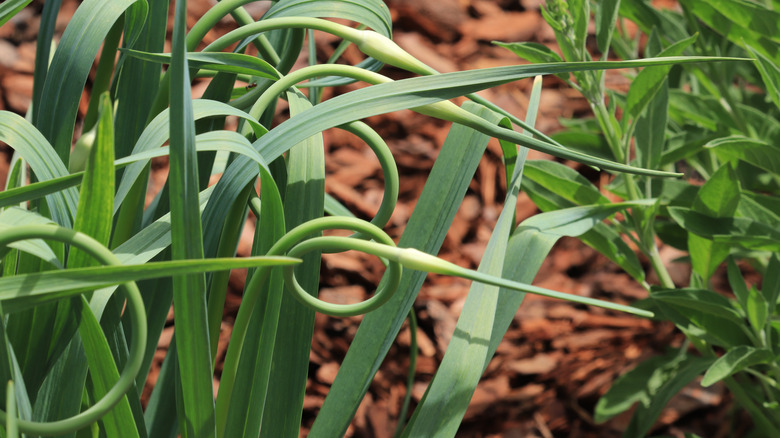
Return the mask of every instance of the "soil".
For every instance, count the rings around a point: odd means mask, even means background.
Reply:
[[[528,295],[472,398],[458,437],[618,437],[631,418],[625,414],[598,425],[592,417],[595,404],[614,379],[646,358],[682,343],[683,336],[671,326],[598,309],[586,308]],[[491,45],[491,41],[537,41],[557,50],[554,35],[539,13],[540,0],[440,0],[436,2],[388,0],[394,23],[394,40],[415,56],[442,72],[516,64],[521,62],[508,50]],[[387,140],[397,160],[401,177],[400,199],[387,230],[395,239],[401,234],[450,125],[407,111],[369,118],[368,122]],[[647,292],[605,258],[575,239],[564,238],[553,248],[533,283],[547,288],[626,303],[645,297]],[[491,142],[439,255],[462,266],[476,267],[495,224],[505,192],[500,146]],[[412,393],[412,408],[420,399],[447,347],[470,284],[466,280],[430,275],[414,305],[419,321],[419,356]],[[338,131],[325,134],[327,163],[326,190],[360,216],[369,219],[377,210],[382,193],[381,168],[364,145]],[[346,436],[391,438],[406,389],[410,333],[405,325],[376,376]],[[25,114],[31,98],[35,40],[42,2],[37,1],[0,30],[0,108]],[[694,383],[671,400],[652,433],[678,436],[691,431],[705,437],[725,437],[733,431],[724,419],[733,415],[733,402],[721,385],[703,389]],[[301,436],[306,436],[362,318],[333,318],[317,314]],[[371,294],[383,271],[376,259],[348,255],[324,256],[320,296],[335,302],[357,302]],[[588,117],[588,103],[556,78],[545,78],[537,128],[550,134],[560,128],[559,117]],[[525,115],[531,80],[509,84],[480,93],[514,114]],[[233,272],[220,341],[227,341],[240,299],[246,272]],[[147,395],[155,380],[173,330],[172,319],[164,332],[146,389]],[[679,254],[670,247],[661,250],[676,278],[686,279],[689,266],[671,263]],[[538,212],[523,193],[517,207],[518,222]],[[78,4],[75,0],[65,0],[58,27],[61,31]],[[209,1],[190,1],[191,25],[210,5]],[[253,223],[249,222],[237,254],[249,255]],[[0,185],[5,182],[11,150],[0,144],[7,159],[0,161]],[[320,56],[328,57],[335,44],[326,37],[316,45]],[[608,82],[615,87],[626,86],[618,73],[608,75]],[[360,60],[360,55],[348,49],[343,58],[352,64]],[[167,172],[163,160],[152,180],[161,181]],[[224,26],[206,37],[210,41],[233,24],[224,19]],[[383,72],[396,79],[409,75],[387,67]],[[602,187],[609,181],[591,172],[594,183]],[[531,151],[530,159],[553,159],[547,155]],[[220,359],[224,356],[225,342],[220,343]],[[196,96],[204,83],[195,83]],[[87,106],[83,104],[78,117],[83,117]]]

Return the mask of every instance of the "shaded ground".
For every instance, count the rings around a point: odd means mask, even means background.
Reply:
[[[683,342],[672,327],[597,309],[584,308],[528,295],[475,394],[459,435],[465,437],[618,437],[630,418],[624,415],[598,426],[592,420],[593,406],[615,378],[641,360]],[[509,51],[490,45],[490,40],[542,42],[555,48],[554,36],[539,14],[537,1],[440,0],[436,2],[389,0],[395,24],[395,40],[412,54],[442,72],[515,64],[519,62]],[[369,121],[388,142],[396,157],[401,175],[401,199],[387,230],[398,238],[413,208],[449,125],[409,112],[373,117]],[[538,286],[626,303],[646,296],[644,290],[599,254],[574,239],[563,239],[553,250],[534,281]],[[498,143],[491,143],[439,255],[463,266],[476,267],[500,210],[505,188]],[[421,397],[447,347],[470,284],[460,279],[430,276],[415,305],[420,325],[418,335],[420,352],[413,391],[413,406]],[[380,167],[366,147],[345,133],[327,132],[327,191],[364,218],[373,216],[383,193]],[[347,435],[358,437],[391,437],[404,395],[409,356],[409,329],[405,326],[376,377]],[[0,29],[0,108],[24,114],[30,102],[37,18],[35,1],[31,10]],[[307,387],[302,436],[313,421],[357,329],[361,317],[338,319],[318,314],[311,357],[311,375]],[[681,430],[709,437],[727,436],[732,404],[720,385],[706,390],[692,386],[673,399],[661,417],[655,433],[681,436]],[[353,302],[365,299],[380,279],[382,267],[375,259],[344,255],[324,257],[320,296],[332,302]],[[587,115],[587,102],[554,78],[546,78],[538,124],[541,131],[552,132],[559,128],[558,118]],[[514,114],[524,115],[530,81],[506,85],[482,94]],[[233,272],[221,340],[228,340],[244,281],[242,272]],[[146,391],[150,390],[174,327],[169,320]],[[529,199],[521,194],[517,209],[518,221],[538,212]],[[191,23],[209,6],[209,1],[190,1]],[[253,224],[249,223],[238,255],[249,254]],[[62,28],[77,5],[74,0],[64,0]],[[327,57],[334,48],[326,38],[317,44],[321,55]],[[672,268],[673,275],[688,278],[685,265]],[[0,160],[0,181],[5,181],[8,160]],[[167,172],[163,160],[151,186]],[[614,86],[624,85],[618,73],[608,76]],[[359,54],[347,50],[346,61],[357,62]],[[388,68],[383,72],[398,79],[406,75]],[[670,261],[679,255],[665,248],[662,252]],[[608,181],[597,175],[589,175],[601,186]],[[531,159],[551,158],[532,151]],[[10,150],[2,144],[2,151],[10,159]],[[87,111],[85,100],[79,115]],[[233,24],[224,20],[225,30]]]

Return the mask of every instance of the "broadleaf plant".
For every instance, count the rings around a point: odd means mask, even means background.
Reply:
[[[780,85],[778,47],[777,4],[736,0],[680,0],[680,10],[656,10],[643,0],[595,2],[596,40],[602,59],[675,56],[706,55],[752,58],[754,62],[651,66],[626,72],[632,83],[625,94],[605,88],[604,71],[582,72],[562,78],[588,100],[595,119],[566,123],[574,128],[555,137],[561,139],[595,132],[583,132],[579,126],[599,127],[597,138],[579,144],[583,152],[597,144],[602,157],[640,167],[685,173],[685,181],[621,174],[601,189],[627,201],[649,201],[630,210],[621,220],[613,218],[581,236],[581,240],[617,263],[648,289],[649,297],[638,306],[655,312],[656,319],[672,321],[688,338],[683,345],[646,361],[620,377],[597,404],[594,417],[600,423],[636,406],[624,437],[648,436],[664,406],[674,394],[703,375],[701,386],[724,382],[738,404],[753,418],[753,436],[774,436],[780,434],[778,409],[780,341],[777,284],[780,255],[780,213],[779,130],[778,91]],[[577,205],[610,205],[606,197],[577,173],[548,162],[529,163],[524,187],[544,214]],[[566,63],[590,61],[591,54],[579,49],[582,44],[577,25],[581,15],[572,2],[549,0],[544,7],[544,16],[553,30]],[[691,264],[690,278],[683,284],[675,284],[659,252],[659,243],[686,251],[683,262]],[[630,240],[650,262],[658,283],[652,286],[630,256],[601,243],[610,236],[616,241]],[[497,42],[533,64],[551,58],[532,44]],[[763,285],[746,285],[740,266],[747,267],[763,275]],[[713,276],[726,274],[732,291],[715,290]],[[621,20],[631,20],[645,38],[624,32]],[[567,187],[587,187],[573,197]],[[605,23],[606,16],[619,17],[618,22]]]
[[[4,436],[209,437],[257,436],[295,437],[299,434],[315,311],[336,316],[366,315],[309,435],[315,437],[343,436],[380,365],[408,316],[427,272],[474,280],[453,340],[432,383],[407,425],[404,417],[397,428],[401,436],[455,436],[475,388],[527,292],[651,318],[673,310],[681,319],[722,257],[743,256],[765,262],[771,232],[757,255],[734,245],[735,233],[765,227],[774,205],[756,185],[774,190],[777,180],[760,175],[732,187],[722,206],[711,193],[732,177],[751,173],[742,162],[764,169],[774,143],[756,134],[774,129],[770,120],[728,143],[704,133],[681,142],[679,153],[664,147],[665,128],[655,123],[657,116],[683,127],[681,112],[702,102],[675,95],[666,74],[677,69],[729,71],[754,56],[762,62],[761,79],[775,81],[777,65],[759,37],[731,43],[756,49],[685,57],[685,50],[715,37],[691,35],[645,59],[592,60],[586,49],[590,2],[552,3],[544,12],[549,19],[564,18],[556,27],[564,58],[537,46],[506,46],[538,63],[440,74],[394,44],[389,10],[381,1],[280,0],[256,21],[243,7],[252,0],[224,0],[215,4],[187,30],[187,0],[82,1],[57,44],[52,44],[60,1],[45,1],[38,39],[33,99],[27,117],[0,110],[0,139],[14,150],[13,167],[0,198],[0,377],[9,383],[0,418],[6,425]],[[641,308],[544,289],[530,284],[554,242],[563,236],[580,236],[644,283],[644,271],[616,228],[618,212],[634,220],[642,248],[657,262],[652,239],[656,212],[667,213],[701,245],[719,249],[700,261],[702,277],[680,300],[658,294]],[[397,243],[383,231],[394,209],[399,187],[397,167],[383,139],[361,119],[405,108],[453,123],[403,234]],[[509,191],[479,270],[468,270],[435,257],[491,137],[500,139]],[[380,161],[386,185],[382,205],[372,221],[357,219],[325,191],[323,131],[342,128],[364,140]],[[591,99],[613,156],[577,150],[534,129],[543,74],[568,78]],[[778,292],[777,280],[761,289],[740,290],[742,307],[711,310],[720,318],[738,326],[746,312],[755,330],[730,336],[711,336],[726,348],[746,340],[765,343],[739,351],[714,364],[706,383],[764,365],[776,337],[773,318]],[[357,250],[379,257],[388,267],[375,295],[362,303],[339,306],[316,298],[321,253]],[[613,204],[574,171],[552,162],[526,162],[529,147],[611,172],[631,199]],[[358,65],[336,64],[334,59],[291,70],[314,30],[331,34],[366,55]],[[230,269],[250,268],[216,391],[214,383],[216,354]],[[644,68],[622,122],[609,115],[600,86],[605,69]],[[536,77],[527,115],[514,115],[472,93],[506,83]],[[715,181],[697,191],[694,205],[664,198],[663,187],[683,174],[668,154],[687,160],[690,167]],[[145,410],[139,398],[170,308],[174,308],[175,332]],[[621,2],[611,1],[596,5],[598,46],[606,53],[611,42],[631,47],[613,27]],[[169,155],[170,171],[162,191],[145,203],[151,158]],[[516,224],[515,205],[523,187],[546,212]],[[257,220],[250,258],[234,257],[249,211]],[[728,220],[737,211],[745,221],[706,228],[712,235],[685,226],[702,215]],[[101,51],[85,119],[76,120],[80,100],[97,52]],[[205,36],[228,14],[237,27],[198,51]],[[371,85],[321,102],[322,89],[356,81]],[[631,162],[628,148],[633,133],[648,133],[639,162]],[[0,5],[0,24],[8,21],[30,2],[9,0]],[[419,76],[394,82],[379,72],[384,63]],[[212,78],[201,99],[192,99],[191,82],[198,75]],[[289,103],[289,119],[274,125],[275,108],[281,99]],[[746,111],[735,123],[751,127],[763,115]],[[659,409],[657,401],[636,428],[643,431]],[[690,320],[692,336],[710,321],[704,317]],[[355,232],[351,237],[322,236],[334,228]],[[695,374],[705,360],[681,358]],[[163,53],[168,25],[173,29],[171,53]],[[661,387],[666,398],[686,379]],[[448,100],[462,95],[474,101],[458,106]],[[238,127],[227,130],[226,117],[238,116]]]

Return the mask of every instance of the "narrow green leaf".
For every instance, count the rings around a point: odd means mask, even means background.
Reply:
[[[280,76],[274,67],[265,61],[256,57],[238,53],[226,52],[196,52],[198,53],[187,53],[188,65],[194,69],[205,70],[228,73],[251,75],[273,80],[277,80]],[[145,52],[129,49],[122,49],[122,52],[132,57],[142,60],[164,64],[169,64],[171,61],[171,54],[167,53],[153,53]]]
[[[458,319],[455,333],[448,346],[441,364],[434,378],[404,431],[404,436],[455,436],[483,370],[483,365],[488,359],[489,341],[497,306],[499,288],[480,283],[472,283],[467,296],[463,311]],[[522,149],[517,154],[514,170],[502,210],[477,271],[486,275],[501,276],[509,237],[513,227],[516,206],[527,149]],[[486,120],[493,123],[499,123],[497,115],[485,114]],[[534,125],[535,120],[527,121],[530,126]]]
[[[739,180],[733,167],[729,164],[725,164],[718,169],[700,189],[691,210],[711,217],[726,218],[732,217],[739,203],[740,195],[740,189]],[[716,243],[710,239],[689,233],[688,244],[693,270],[695,270],[706,282],[729,253],[730,248],[726,245]]]
[[[82,292],[119,284],[130,281],[231,269],[294,264],[298,263],[297,259],[282,257],[248,257],[246,258],[223,258],[165,261],[129,265],[89,267],[25,274],[0,278],[1,293],[0,291],[0,301],[4,301],[4,308],[9,314],[38,304],[76,295]]]
[[[643,362],[635,368],[617,379],[606,394],[599,401],[595,409],[595,421],[601,423],[625,411],[638,402],[637,411],[631,421],[629,428],[635,435],[631,435],[627,430],[623,436],[644,436],[653,424],[668,400],[680,389],[692,380],[710,364],[712,360],[688,356],[676,350],[672,350],[664,356],[657,356]]]
[[[727,266],[727,274],[729,283],[733,292],[741,306],[746,309],[748,301],[749,293],[743,277],[733,258],[729,258]]]
[[[777,49],[777,34],[775,30],[777,24],[771,22],[778,14],[754,3],[749,7],[750,2],[730,0],[726,1],[717,0],[713,1],[707,0],[684,0],[688,11],[716,32],[724,36],[733,43],[741,47],[749,45],[766,56],[774,59],[776,63],[780,60],[780,53]],[[750,24],[755,20],[757,27]]]
[[[261,429],[264,433],[277,437],[295,437],[299,435],[314,324],[314,311],[300,303],[290,293],[284,293],[279,313],[279,322],[272,360],[272,375],[268,387],[267,398],[269,402],[265,404]],[[288,230],[309,220],[322,216],[324,208],[324,149],[322,135],[318,134],[291,148],[287,159],[288,173],[287,188],[284,200],[284,214]],[[303,256],[303,263],[296,270],[296,275],[302,287],[311,294],[315,294],[319,284],[320,255],[317,251]],[[298,117],[311,106],[307,98],[298,91],[287,93],[292,119]]]
[[[514,42],[504,43],[506,42],[493,41],[492,43],[509,50],[519,57],[533,63],[546,63],[565,62],[555,51],[542,44],[531,42]],[[558,74],[557,76],[565,80],[569,78],[568,74]]]
[[[655,96],[648,105],[647,111],[637,120],[635,131],[635,142],[636,164],[641,167],[654,169],[659,166],[666,142],[665,133],[666,135],[668,99],[668,81],[664,80],[660,86]]]
[[[749,45],[746,47],[756,60],[756,64],[765,86],[768,96],[777,107],[780,108],[780,67],[767,57],[754,49]]]
[[[780,251],[780,231],[765,224],[746,218],[715,218],[680,207],[670,207],[669,212],[673,220],[686,230],[697,235],[715,240],[717,242],[725,243],[753,250]]]
[[[750,289],[745,310],[752,327],[759,333],[764,330],[766,321],[769,313],[768,304],[767,300],[760,291],[759,291],[754,287]]]
[[[33,212],[17,207],[4,209],[0,214],[0,231],[9,229],[16,225],[47,224],[54,224],[51,220]],[[9,247],[18,249],[46,261],[56,267],[62,268],[62,263],[47,243],[40,239],[13,242]]]
[[[3,2],[0,6],[0,26],[2,26],[11,19],[28,4],[33,0],[9,0]]]
[[[94,314],[90,310],[87,302],[83,295],[77,298],[80,304],[73,307],[79,323],[79,333],[89,367],[89,384],[87,384],[87,391],[93,400],[98,400],[104,397],[119,380],[119,374],[107,341],[102,329]],[[126,394],[114,408],[103,417],[100,421],[107,436],[139,437],[138,432]]]
[[[769,350],[757,349],[751,346],[743,345],[731,349],[713,363],[707,370],[701,382],[702,386],[707,387],[748,367],[763,363],[768,363],[773,359],[773,355]]]
[[[578,172],[560,163],[548,160],[531,160],[526,163],[524,171],[524,176],[555,194],[577,205],[603,204],[610,202],[593,184]]]
[[[603,55],[603,59],[607,57],[613,33],[617,25],[616,22],[620,4],[620,0],[605,0],[596,3],[596,10],[595,14],[597,46],[599,50]]]
[[[170,111],[166,109],[154,118],[144,130],[132,151],[133,155],[158,148],[170,138],[169,127],[172,115]],[[224,115],[232,115],[242,118],[248,122],[257,136],[261,136],[268,131],[254,119],[246,113],[221,102],[197,99],[192,102],[192,118],[197,120],[209,117]],[[142,162],[131,165],[124,171],[122,181],[117,189],[115,200],[115,208],[122,204],[125,197],[130,191],[138,177],[142,174],[146,163]]]
[[[780,147],[774,144],[768,143],[759,139],[754,139],[742,136],[730,136],[711,141],[704,146],[710,148],[723,160],[741,160],[768,171],[776,174],[780,173]]]
[[[68,170],[49,143],[37,129],[19,115],[6,111],[0,111],[0,141],[7,143],[28,163],[39,181],[43,181],[68,175]],[[78,192],[73,188],[47,196],[47,200],[53,220],[64,227],[71,227],[72,219],[76,215]]]
[[[655,292],[650,296],[657,305],[659,310],[665,317],[673,322],[687,335],[703,339],[712,344],[727,348],[733,346],[751,343],[745,332],[746,328],[743,317],[734,309],[732,304],[728,299],[708,290],[688,289],[679,289],[679,290]]]
[[[742,323],[742,318],[734,309],[730,301],[718,293],[703,289],[677,289],[679,290],[662,291],[654,292],[651,299],[662,301],[681,309],[694,309],[715,316],[728,319],[735,323]]]
[[[106,35],[116,21],[136,0],[115,0],[107,3],[101,0],[86,0],[76,11],[65,30],[52,60],[40,100],[47,103],[37,108],[37,126],[41,132],[52,144],[61,161],[67,165],[68,161],[75,120],[81,95],[94,59]]]
[[[198,168],[195,147],[195,130],[189,72],[186,55],[185,38],[187,1],[176,1],[172,47],[173,56],[169,71],[171,79],[170,98],[170,197],[172,252],[172,260],[203,259],[203,238],[198,199]],[[211,360],[206,303],[206,283],[204,274],[173,276],[174,308],[176,319],[175,330],[177,341],[179,385],[181,398],[177,397],[180,431],[184,438],[209,438],[216,434]]]
[[[133,146],[145,127],[149,120],[152,104],[159,87],[161,68],[158,64],[127,57],[121,65],[119,79],[116,88],[116,156],[121,158],[130,154]],[[163,50],[167,32],[168,11],[170,3],[168,0],[149,0],[147,17],[143,20],[141,32],[131,47],[137,50],[152,52],[159,52]],[[125,19],[125,24],[127,28],[139,26],[136,22],[139,18],[133,11],[139,6],[132,6],[128,10]],[[130,38],[126,35],[123,46],[128,47]],[[138,90],[146,91],[140,94]]]
[[[654,200],[650,199],[610,204],[603,204],[575,207],[547,212],[533,216],[522,223],[523,227],[561,236],[577,236],[587,231],[607,217],[626,208],[650,205],[654,204]]]
[[[108,247],[112,225],[114,189],[114,132],[112,103],[108,93],[101,94],[98,112],[97,127],[95,142],[89,153],[80,192],[78,208],[74,226],[74,230],[88,235]],[[68,267],[83,267],[99,264],[94,258],[79,249],[75,248],[69,252]]]
[[[775,251],[775,253],[771,255],[762,286],[762,291],[767,301],[772,307],[776,306],[780,293],[780,269],[780,251]]]
[[[647,106],[654,98],[665,82],[671,68],[669,65],[650,67],[643,69],[632,82],[627,96],[626,109],[627,114],[632,118],[636,118],[644,111]],[[682,55],[685,50],[697,39],[697,35],[695,35],[675,43],[660,53],[657,57],[673,57]]]
[[[424,272],[408,270],[404,273],[397,293],[383,306],[365,316],[330,391],[310,432],[310,436],[328,438],[344,434],[372,380],[403,323],[426,276]],[[437,253],[482,155],[488,139],[485,135],[460,125],[453,125],[437,158],[427,182],[399,242],[399,247],[413,247],[430,254]],[[479,106],[467,102],[463,108],[480,114],[486,110]],[[437,217],[438,221],[431,221],[430,217]]]

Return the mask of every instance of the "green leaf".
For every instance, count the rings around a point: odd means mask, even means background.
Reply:
[[[492,43],[509,50],[519,57],[533,63],[548,63],[565,62],[555,51],[542,44],[531,42],[512,42],[508,43],[504,42],[494,41]],[[568,80],[568,74],[556,74],[562,79]]]
[[[166,109],[154,118],[144,130],[132,151],[132,155],[156,149],[169,139],[169,126],[171,122],[171,112]],[[195,120],[222,115],[231,115],[239,117],[248,122],[258,137],[268,131],[252,117],[246,113],[221,102],[197,99],[192,102],[192,113]],[[122,204],[137,178],[143,173],[146,162],[140,162],[130,166],[124,171],[122,181],[117,189],[115,200],[115,209]]]
[[[746,47],[756,60],[756,64],[767,91],[767,95],[778,108],[780,108],[780,67],[774,62],[764,55],[755,50],[749,45]]]
[[[7,230],[17,225],[48,224],[54,224],[51,220],[33,212],[17,207],[11,207],[0,212],[0,231]],[[55,267],[62,268],[62,263],[48,244],[44,241],[39,239],[14,242],[8,245],[8,246],[25,252],[46,261]]]
[[[370,116],[404,109],[420,107],[520,79],[538,75],[577,71],[599,70],[611,67],[630,67],[692,62],[708,60],[714,61],[722,58],[668,57],[637,61],[538,64],[517,66],[501,67],[412,78],[360,89],[326,101],[307,111],[305,116],[289,119],[255,142],[254,146],[270,161],[279,156],[295,143],[325,129]],[[525,136],[511,135],[512,131],[484,123],[480,128],[499,138],[511,136],[514,141],[526,147],[581,161],[588,164],[621,171],[631,170],[624,166],[580,154]]]
[[[531,160],[526,163],[524,171],[524,176],[555,194],[577,205],[605,204],[610,201],[588,180],[578,172],[560,163],[548,160]]]
[[[455,334],[450,341],[438,371],[404,431],[404,436],[455,436],[468,404],[489,359],[489,340],[494,324],[500,288],[476,282],[470,287],[463,310],[456,325]],[[528,150],[523,147],[515,158],[514,169],[501,212],[478,269],[480,273],[498,277],[502,275],[509,238],[512,232],[517,201],[523,169]],[[535,111],[531,111],[526,124],[535,125]],[[538,108],[538,101],[531,100],[531,107]],[[498,123],[498,116],[493,116],[491,122]]]
[[[265,61],[256,57],[238,53],[226,52],[216,52],[214,53],[202,52],[196,53],[188,53],[187,58],[188,64],[192,69],[207,70],[228,73],[243,74],[260,77],[273,80],[279,79],[280,75],[275,68]],[[167,53],[151,53],[128,49],[122,49],[122,52],[128,55],[139,59],[158,63],[167,64],[171,63],[171,54]]]
[[[295,437],[299,435],[314,325],[314,311],[296,300],[291,294],[286,293],[282,296],[279,314],[279,321],[271,365],[274,372],[269,383],[261,430],[270,436],[281,437]],[[288,175],[284,206],[284,215],[288,231],[311,219],[322,217],[324,209],[324,184],[325,172],[323,139],[320,133],[291,148],[287,159]],[[303,256],[303,263],[296,270],[296,277],[303,288],[311,294],[318,289],[321,260],[319,252],[313,252]],[[312,106],[306,97],[298,91],[287,93],[293,120]]]
[[[635,136],[635,144],[636,162],[638,166],[651,169],[658,168],[664,151],[667,120],[668,98],[668,81],[664,80],[661,84],[655,96],[648,104],[647,111],[636,121]]]
[[[780,173],[780,147],[774,144],[768,143],[758,139],[754,139],[742,136],[730,136],[711,141],[704,147],[712,149],[717,156],[724,160],[741,160],[768,171],[776,174]]]
[[[82,292],[119,284],[130,281],[231,269],[238,269],[263,266],[296,264],[298,260],[286,257],[250,257],[246,258],[226,258],[153,262],[115,266],[101,266],[32,273],[0,278],[0,300],[8,314],[25,308],[75,295]]]
[[[136,0],[115,0],[107,3],[101,0],[86,0],[77,9],[63,34],[52,60],[40,100],[46,103],[33,109],[37,112],[36,125],[44,136],[51,142],[62,163],[68,163],[75,120],[81,95],[94,59],[106,35],[113,25],[120,17]]]
[[[28,4],[33,0],[9,0],[3,2],[0,6],[0,26],[2,26],[11,19]]]
[[[749,45],[777,63],[780,58],[780,53],[777,49],[777,23],[776,19],[777,13],[758,4],[745,1],[727,0],[685,0],[684,3],[689,13],[695,16],[716,32],[724,36],[733,43],[741,47]]]
[[[627,96],[626,109],[627,114],[632,118],[637,118],[654,98],[665,82],[671,68],[669,65],[663,66],[649,67],[642,70],[632,82]],[[676,43],[659,53],[658,57],[680,56],[697,38],[697,34]]]
[[[89,382],[86,386],[89,394],[93,400],[98,400],[104,397],[119,380],[119,372],[113,358],[106,338],[100,325],[95,316],[89,309],[89,305],[83,295],[77,298],[78,305],[74,306],[74,312],[79,323],[79,333],[89,367]],[[126,394],[113,409],[106,414],[100,421],[107,436],[139,437],[138,432]]]
[[[655,201],[651,199],[609,204],[604,204],[574,207],[566,209],[547,212],[533,216],[522,223],[522,227],[561,236],[577,236],[587,231],[607,217],[619,211],[632,207],[652,205]]]
[[[114,133],[112,103],[107,91],[100,98],[98,114],[96,138],[88,157],[80,192],[78,208],[74,226],[74,230],[88,235],[107,247],[111,236],[113,209],[114,187]],[[94,258],[77,248],[73,248],[68,255],[68,267],[82,267],[99,264]]]
[[[740,190],[739,181],[734,169],[731,165],[727,164],[720,167],[700,189],[691,210],[711,217],[728,218],[735,212],[740,199]],[[717,243],[708,238],[699,236],[691,233],[688,238],[688,244],[693,270],[707,281],[729,253],[729,246]]]
[[[628,437],[646,436],[667,402],[680,390],[709,366],[713,359],[690,356],[672,350],[667,356],[653,358],[642,363],[638,367],[622,376],[615,382],[607,393],[598,402],[594,419],[598,422],[602,422],[630,408],[634,403],[640,402],[624,435]]]
[[[679,290],[660,291],[654,292],[651,296],[653,300],[658,300],[680,309],[685,309],[696,310],[711,315],[727,319],[735,323],[741,324],[743,321],[741,317],[734,309],[730,301],[718,293],[703,289],[677,289]]]
[[[596,3],[595,19],[596,25],[596,31],[597,47],[605,58],[608,53],[613,33],[615,28],[620,4],[620,0],[604,0]]]
[[[749,29],[780,44],[780,13],[759,3],[742,0],[702,0],[694,3],[705,3],[722,14],[732,23],[744,29]],[[723,29],[715,29],[722,31]]]
[[[770,257],[762,286],[762,291],[768,303],[774,308],[780,296],[780,271],[780,257],[778,250]]]
[[[707,370],[701,382],[702,386],[707,387],[748,367],[759,364],[768,363],[773,360],[773,355],[770,351],[762,349],[757,349],[751,346],[743,345],[729,350],[722,356],[715,361]]]
[[[745,332],[747,328],[742,317],[733,307],[730,301],[724,297],[712,291],[693,289],[681,289],[656,292],[651,295],[651,299],[657,304],[660,311],[670,320],[689,336],[705,339],[709,343],[725,347],[748,344],[750,341]]]
[[[28,163],[39,181],[43,181],[68,175],[68,170],[49,143],[37,129],[19,115],[6,111],[0,111],[0,141],[7,143]],[[47,196],[47,200],[53,220],[64,227],[70,227],[75,216],[77,207],[78,192],[73,188]]]
[[[765,297],[754,287],[750,289],[745,309],[749,321],[756,332],[761,332],[765,327],[766,320],[769,313],[768,303]]]
[[[727,266],[727,274],[729,283],[733,292],[741,306],[746,310],[749,296],[749,292],[747,288],[743,277],[733,258],[729,258]]]
[[[187,1],[177,1],[175,10],[172,43],[172,60],[169,72],[171,80],[170,95],[170,172],[169,176],[171,223],[171,256],[173,260],[203,259],[203,237],[198,196],[198,169],[195,145],[195,131],[189,71],[186,55],[185,38],[187,7]],[[211,358],[206,302],[206,283],[204,274],[173,276],[174,311],[177,318],[175,329],[177,343],[178,363],[177,410],[182,438],[208,438],[216,435],[213,385],[212,380],[213,368]]]
[[[748,249],[753,250],[780,251],[780,231],[765,224],[746,218],[715,218],[680,207],[670,207],[669,212],[673,220],[686,230],[700,236],[712,239],[717,242],[738,246]]]
[[[765,195],[749,191],[743,190],[740,197],[740,203],[737,211],[739,216],[743,216],[768,225],[780,228],[780,201],[777,197]]]
[[[406,317],[426,276],[422,271],[404,270],[398,291],[385,305],[365,316],[329,393],[312,428],[310,436],[327,438],[344,435],[361,401]],[[471,180],[487,144],[487,136],[460,125],[453,125],[436,160],[427,182],[399,242],[399,247],[413,247],[430,254],[437,253]],[[478,114],[486,114],[486,108],[467,102],[463,107]],[[430,217],[437,217],[438,221],[431,221]]]

